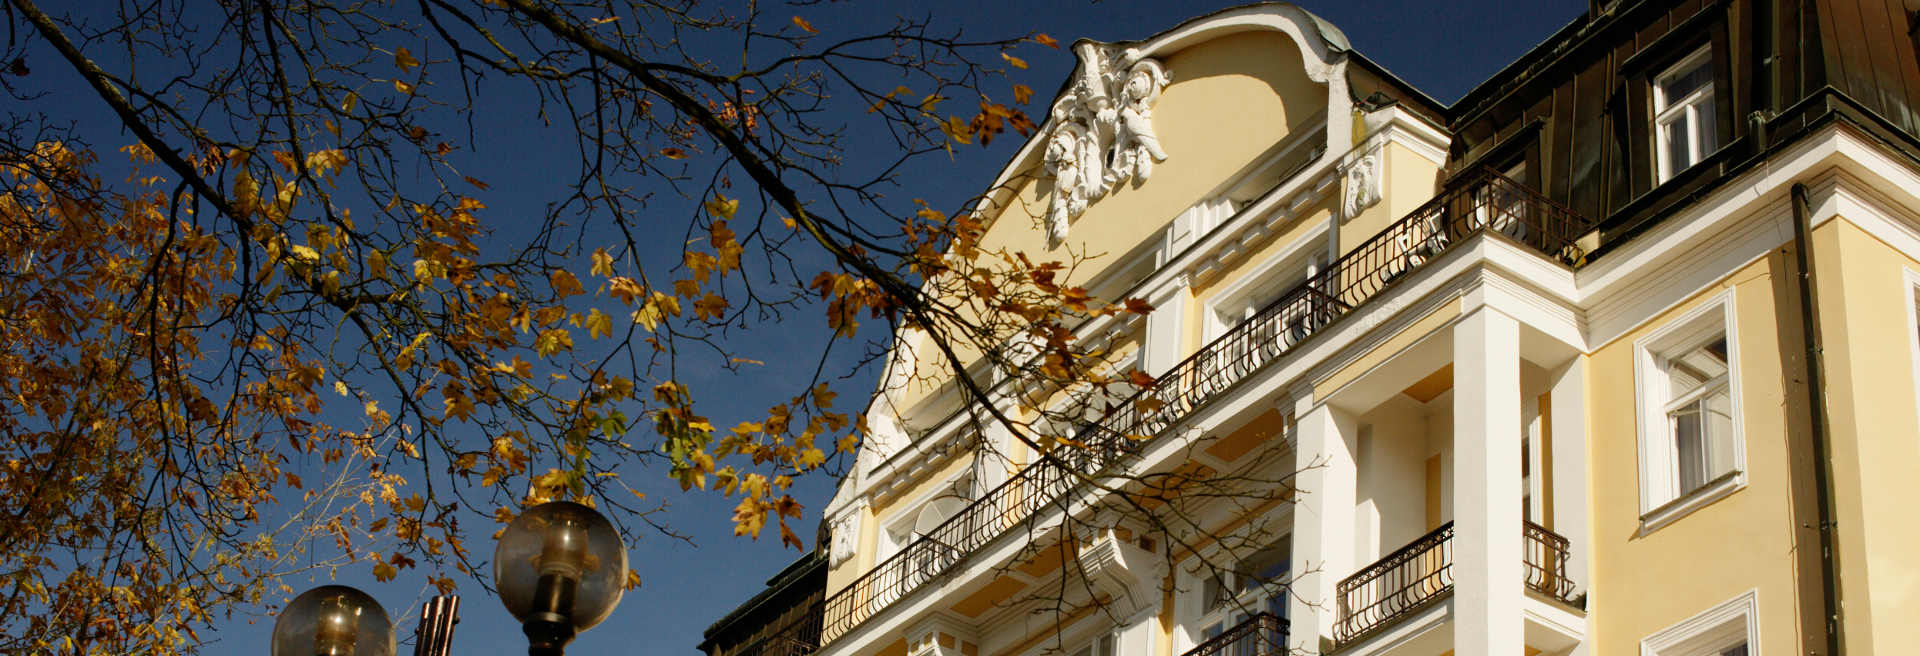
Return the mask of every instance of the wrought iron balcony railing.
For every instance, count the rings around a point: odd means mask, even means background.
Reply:
[[[820,638],[829,643],[928,581],[938,577],[988,543],[1060,499],[1086,477],[1091,477],[1136,451],[1151,438],[1381,292],[1469,236],[1484,231],[1498,232],[1571,265],[1582,256],[1576,240],[1590,229],[1587,220],[1495,172],[1481,171],[1462,177],[1446,191],[1359,246],[1163,374],[1150,386],[1140,389],[1077,436],[1088,452],[1069,458],[1046,458],[1023,469],[927,534],[909,544],[827,599]]]
[[[1185,652],[1181,656],[1280,656],[1291,653],[1288,644],[1288,621],[1271,613],[1259,613]]]
[[[1528,587],[1550,597],[1569,603],[1573,603],[1574,583],[1566,572],[1569,554],[1569,543],[1568,539],[1528,520],[1524,525],[1524,560],[1526,564],[1525,583]]]
[[[1334,635],[1336,643],[1350,643],[1382,629],[1440,599],[1453,588],[1453,523],[1449,522],[1338,583],[1336,590],[1336,621]],[[1527,587],[1570,604],[1574,585],[1565,573],[1569,540],[1531,521],[1523,524],[1523,552],[1524,582]]]

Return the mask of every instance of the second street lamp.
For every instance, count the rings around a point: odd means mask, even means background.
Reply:
[[[626,578],[626,553],[619,535],[609,521],[593,509],[573,502],[549,502],[528,510],[509,525],[499,539],[494,559],[494,581],[503,604],[523,625],[532,656],[559,655],[575,635],[603,621],[620,601]]]
[[[348,586],[328,585],[311,589],[294,598],[276,618],[270,648],[273,656],[394,656],[396,647],[393,628],[390,619],[379,603],[364,592]]]

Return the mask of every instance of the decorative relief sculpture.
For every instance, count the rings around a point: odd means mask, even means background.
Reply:
[[[1343,219],[1352,218],[1381,200],[1380,152],[1376,146],[1346,163],[1342,177],[1343,183]]]
[[[1053,105],[1043,171],[1054,180],[1054,192],[1049,204],[1047,225],[1050,241],[1056,245],[1066,238],[1070,220],[1084,212],[1087,206],[1121,184],[1145,182],[1151,175],[1154,163],[1167,159],[1152,125],[1152,109],[1171,76],[1159,62],[1142,57],[1138,52],[1083,41],[1074,48],[1081,62],[1076,80]]]
[[[853,508],[844,515],[830,522],[831,544],[829,555],[830,566],[837,566],[854,555],[858,541],[860,528],[859,524],[860,508]]]

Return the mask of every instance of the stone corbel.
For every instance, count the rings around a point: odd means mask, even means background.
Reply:
[[[969,625],[945,614],[936,614],[908,627],[905,636],[908,656],[979,656],[977,632]]]
[[[1078,560],[1093,590],[1108,597],[1109,603],[1119,617],[1128,617],[1157,609],[1162,600],[1161,585],[1165,575],[1163,561],[1155,555],[1137,546],[1119,530],[1109,529],[1100,532],[1090,544],[1079,553]]]

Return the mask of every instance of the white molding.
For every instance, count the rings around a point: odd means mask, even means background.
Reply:
[[[1747,469],[1740,347],[1734,289],[1728,288],[1705,300],[1698,305],[1633,342],[1633,351],[1641,526],[1642,536],[1746,486]],[[1727,341],[1728,373],[1734,460],[1730,477],[1692,491],[1671,490],[1672,463],[1657,461],[1672,444],[1664,422],[1665,385],[1659,378],[1658,352],[1674,348],[1676,341],[1693,339],[1697,333],[1710,332],[1715,322]]]
[[[1746,592],[1653,634],[1642,640],[1640,644],[1640,656],[1697,656],[1691,653],[1668,653],[1673,649],[1680,647],[1687,641],[1728,623],[1744,619],[1748,656],[1761,656],[1757,589],[1751,589]]]
[[[1910,348],[1910,358],[1909,362],[1915,387],[1916,407],[1920,407],[1920,272],[1908,267],[1903,267],[1903,297],[1905,301],[1905,311],[1908,327],[1907,335]]]

